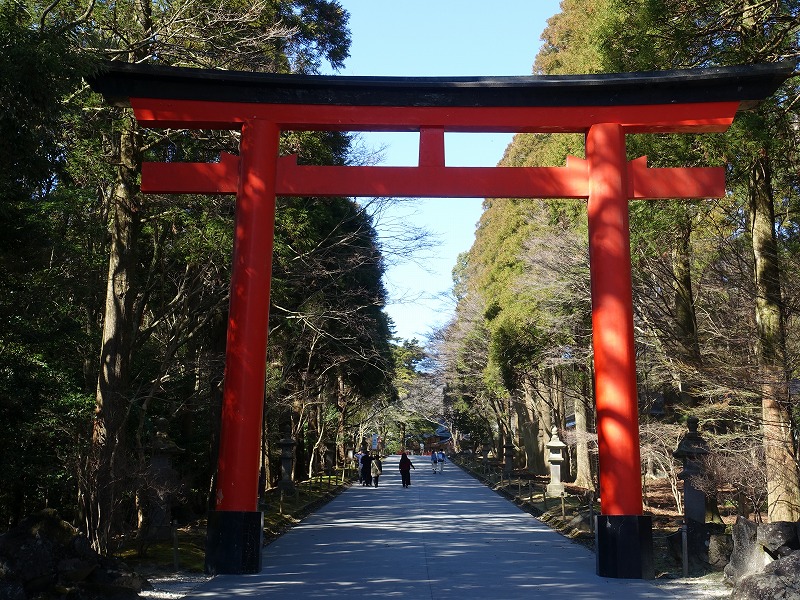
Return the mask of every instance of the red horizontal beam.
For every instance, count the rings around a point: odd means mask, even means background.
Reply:
[[[647,157],[644,156],[628,162],[628,197],[632,199],[710,198],[719,198],[725,196],[725,167],[647,168]]]
[[[221,153],[219,163],[187,163],[175,162],[171,163],[151,162],[142,163],[141,191],[145,193],[184,193],[207,194],[234,194],[238,191],[239,171],[239,157],[226,153]]]
[[[411,167],[366,167],[298,166],[293,155],[279,158],[276,187],[278,195],[309,196],[409,197],[498,197],[583,198],[588,196],[587,168],[583,161],[568,161],[567,167],[453,167],[433,166]]]
[[[436,197],[548,197],[583,198],[588,196],[586,168],[582,161],[562,167],[525,168],[509,167],[367,167],[298,166],[293,156],[279,158],[277,172],[276,193],[283,196]],[[228,155],[219,163],[143,163],[141,190],[146,193],[194,193],[217,194],[237,193],[238,183],[238,157]]]
[[[294,155],[278,158],[276,185],[276,194],[290,196],[424,197],[447,197],[588,198],[588,173],[586,161],[568,156],[566,167],[453,167],[433,166],[411,167],[354,167],[297,165]],[[238,191],[239,157],[223,153],[219,163],[143,163],[141,191],[148,193],[232,194]],[[723,167],[703,168],[648,168],[645,156],[628,163],[628,198],[635,199],[722,197],[725,193],[725,173]]]
[[[729,127],[739,107],[739,101],[676,104],[612,106],[512,107],[405,107],[272,104],[130,98],[136,117],[143,126],[158,128],[235,129],[248,120],[259,119],[275,123],[284,130],[389,131],[418,131],[423,128],[439,127],[449,132],[503,132],[508,133],[585,132],[593,125],[600,123],[621,124],[627,133],[662,132],[722,132]]]

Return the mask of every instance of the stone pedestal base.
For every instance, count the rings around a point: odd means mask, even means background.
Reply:
[[[595,533],[597,564],[597,575],[601,577],[637,579],[651,579],[655,577],[653,559],[652,521],[650,516],[632,515],[598,515],[596,519]]]
[[[208,517],[205,569],[207,574],[255,574],[260,572],[262,567],[263,512],[210,511]]]

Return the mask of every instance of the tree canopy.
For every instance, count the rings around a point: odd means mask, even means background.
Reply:
[[[772,519],[796,520],[800,503],[797,479],[795,406],[788,381],[797,377],[797,348],[794,342],[795,166],[796,83],[791,77],[778,94],[750,112],[740,113],[727,134],[627,136],[628,158],[646,155],[652,166],[727,165],[727,197],[700,201],[643,201],[630,203],[631,243],[640,410],[643,426],[651,420],[675,422],[697,413],[709,432],[760,431],[769,498],[764,507]],[[554,425],[572,442],[570,450],[572,475],[586,482],[593,420],[592,363],[586,220],[583,204],[573,201],[525,201],[517,199],[487,199],[473,246],[460,264],[455,287],[459,301],[455,319],[442,334],[448,342],[445,365],[452,401],[482,414],[493,426],[492,448],[499,453],[509,438],[518,447],[519,466],[542,471],[544,446]],[[797,59],[800,3],[792,2],[673,2],[669,0],[563,0],[560,13],[550,19],[532,70],[538,74],[601,73],[734,65]],[[582,136],[555,134],[521,134],[507,148],[503,165],[561,166],[569,154],[582,156]]]
[[[201,515],[213,494],[233,233],[234,199],[215,196],[142,195],[138,188],[142,160],[215,160],[221,151],[237,152],[238,133],[140,130],[129,110],[108,106],[81,80],[103,60],[272,72],[317,73],[324,63],[337,70],[349,54],[348,12],[330,0],[191,1],[39,4],[20,0],[0,6],[0,62],[2,74],[0,197],[2,311],[8,325],[0,334],[3,489],[0,493],[0,517],[8,524],[45,505],[56,507],[88,533],[96,548],[107,552],[114,537],[131,527],[147,527],[149,490],[157,484],[149,467],[156,434],[170,436],[184,452],[175,457],[182,481],[180,499],[190,512]],[[277,481],[275,440],[289,427],[300,442],[297,476],[302,477],[321,435],[344,448],[361,423],[363,409],[394,398],[391,322],[384,311],[383,256],[370,214],[351,199],[281,198],[276,225],[263,465],[265,490]],[[351,160],[351,137],[344,133],[289,132],[281,138],[281,148],[312,164],[343,164]]]

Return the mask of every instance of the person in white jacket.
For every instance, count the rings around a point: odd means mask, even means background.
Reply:
[[[382,473],[382,463],[380,459],[379,455],[376,454],[372,459],[371,468],[371,472],[372,480],[374,487],[378,487],[379,478]]]

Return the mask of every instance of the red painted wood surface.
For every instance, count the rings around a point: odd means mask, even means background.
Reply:
[[[664,132],[721,132],[730,127],[740,102],[725,102],[681,104],[585,107],[402,107],[346,106],[236,103],[130,98],[136,118],[143,126],[162,128],[235,129],[245,122],[258,119],[274,122],[283,130],[392,131],[418,131],[425,128],[440,127],[449,132],[504,132],[508,133],[585,132],[596,123],[618,123],[629,133]]]
[[[599,473],[602,513],[609,515],[642,515],[642,499],[638,412],[633,320],[627,186],[627,169],[624,132],[618,124],[595,125],[588,133],[586,147],[590,184],[588,209],[596,411],[599,454]]]
[[[294,155],[277,158],[276,194],[290,196],[441,197],[588,198],[588,165],[583,159],[568,157],[566,167],[374,167],[298,166]],[[627,198],[634,199],[705,198],[724,196],[725,191],[725,170],[721,167],[665,168],[647,168],[645,156],[628,163]],[[141,191],[148,193],[185,193],[230,194],[237,192],[239,172],[239,157],[223,153],[219,163],[143,163]]]
[[[609,515],[640,515],[642,511],[636,372],[633,338],[628,211],[628,199],[718,197],[725,194],[724,168],[648,168],[646,157],[627,162],[625,152],[625,134],[643,132],[723,132],[733,120],[739,102],[636,106],[491,108],[391,107],[282,105],[141,99],[130,99],[142,126],[242,129],[240,156],[222,155],[219,163],[145,163],[142,173],[142,191],[165,193],[237,193],[236,233],[219,467],[217,510],[253,511],[256,501],[265,369],[275,195],[324,196],[588,198],[593,320],[602,512]],[[279,132],[290,129],[361,131],[420,131],[419,167],[358,167],[297,165],[295,157],[277,157]],[[586,132],[586,160],[570,157],[565,167],[445,167],[444,132]]]
[[[216,510],[252,512],[257,509],[258,483],[264,391],[275,208],[275,173],[280,131],[274,124],[256,120],[243,128],[241,143],[241,176],[238,187],[236,204],[234,250],[227,338],[225,376],[218,464]]]

